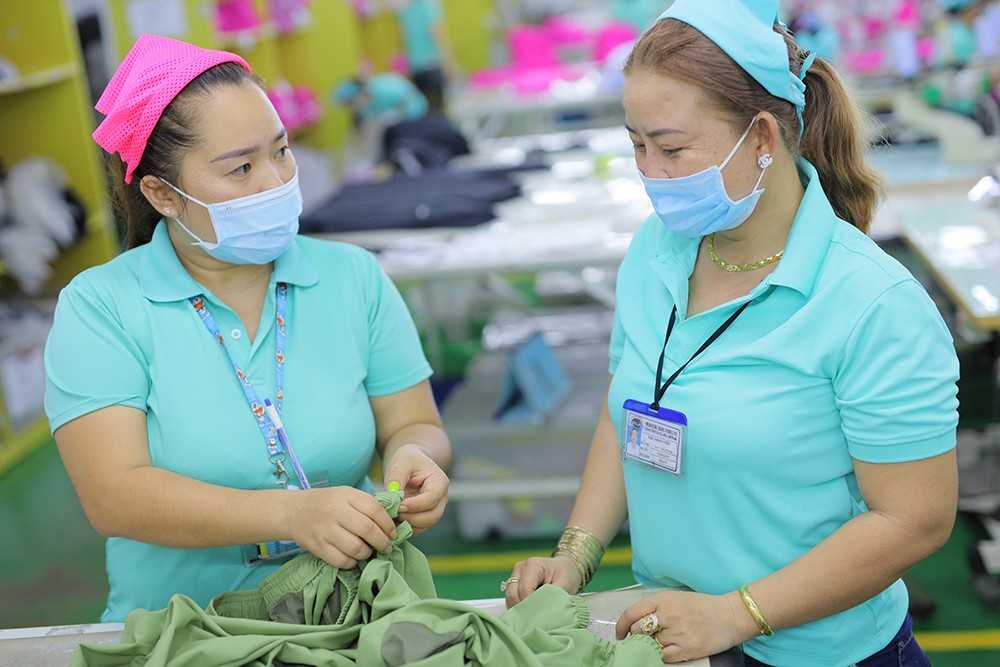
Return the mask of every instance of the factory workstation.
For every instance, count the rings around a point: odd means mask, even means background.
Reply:
[[[0,0],[0,667],[1000,667],[1000,0]]]

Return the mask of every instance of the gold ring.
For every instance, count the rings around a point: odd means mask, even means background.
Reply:
[[[655,613],[650,613],[641,619],[640,624],[640,631],[644,634],[655,638],[655,635],[662,631],[663,629]]]
[[[506,593],[507,589],[510,584],[514,584],[518,583],[521,579],[512,577],[501,582],[500,585],[500,589],[501,593]]]

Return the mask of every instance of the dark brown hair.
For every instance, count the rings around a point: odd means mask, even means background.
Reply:
[[[882,192],[879,176],[864,161],[865,145],[861,115],[833,67],[822,59],[816,59],[806,74],[806,106],[804,114],[805,132],[800,141],[800,127],[795,108],[790,102],[772,95],[713,42],[693,27],[673,19],[659,21],[643,35],[633,50],[625,66],[625,73],[641,68],[688,81],[702,88],[710,104],[731,118],[734,125],[744,127],[761,111],[770,112],[779,123],[784,141],[794,155],[801,155],[816,167],[823,187],[837,215],[867,233]],[[791,72],[799,73],[808,52],[802,50],[783,26],[777,23],[774,30],[784,37],[788,49]]]
[[[261,86],[261,81],[237,63],[227,62],[212,67],[191,81],[166,107],[148,139],[141,161],[135,170],[131,184],[124,182],[125,165],[116,153],[110,157],[110,168],[114,199],[120,217],[124,222],[126,230],[126,247],[131,249],[148,243],[161,216],[141,192],[140,181],[145,175],[153,175],[176,185],[180,165],[184,152],[198,144],[199,137],[194,128],[196,121],[195,111],[197,98],[207,98],[216,87],[227,85],[236,86],[247,80]]]

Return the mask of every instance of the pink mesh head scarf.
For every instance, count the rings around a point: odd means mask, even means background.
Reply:
[[[141,161],[149,137],[166,107],[191,81],[210,68],[226,62],[235,62],[251,72],[250,66],[239,56],[228,52],[206,49],[166,37],[144,34],[136,42],[113,76],[97,103],[95,108],[106,117],[92,134],[94,140],[109,153],[118,153],[126,166],[125,183],[131,183],[134,170]]]

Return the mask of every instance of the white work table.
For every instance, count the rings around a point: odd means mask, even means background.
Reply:
[[[110,644],[120,641],[123,624],[94,624],[8,630],[0,630],[0,665],[23,667],[54,667],[69,664],[79,644]],[[623,611],[648,592],[637,588],[585,595],[592,617],[591,629],[594,633],[607,639],[613,639],[614,626],[610,624],[615,622]],[[736,650],[708,659],[685,663],[689,667],[739,667],[742,661]],[[498,615],[504,612],[504,601],[498,600],[469,601],[468,604]]]

